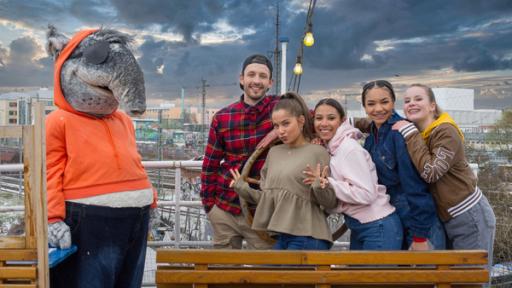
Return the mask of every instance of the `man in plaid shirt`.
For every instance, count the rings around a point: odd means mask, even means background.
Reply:
[[[267,91],[272,87],[272,65],[269,59],[262,55],[251,55],[244,61],[240,78],[240,86],[244,92],[238,101],[218,111],[212,121],[202,167],[201,180],[201,199],[214,233],[213,237],[214,247],[219,248],[241,249],[243,239],[245,239],[250,249],[270,249],[271,245],[263,240],[253,231],[241,212],[240,204],[238,195],[229,185],[232,179],[229,169],[241,169],[262,138],[274,128],[270,118],[273,107],[278,100],[278,96],[266,96]],[[253,165],[249,176],[257,177],[264,163],[266,155],[261,155]]]

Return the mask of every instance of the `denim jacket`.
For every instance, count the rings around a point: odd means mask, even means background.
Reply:
[[[391,129],[392,125],[403,118],[394,111],[392,115],[378,130],[372,121],[370,135],[366,138],[364,147],[370,154],[376,166],[379,184],[385,185],[390,196],[390,203],[395,206],[400,217],[404,225],[413,236],[428,238],[428,234],[437,216],[434,202],[427,185],[422,179],[418,173],[411,160],[404,140],[399,132]]]

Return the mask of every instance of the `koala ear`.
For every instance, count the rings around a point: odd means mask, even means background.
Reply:
[[[57,59],[58,56],[61,51],[66,45],[69,41],[69,38],[62,34],[58,32],[56,28],[52,25],[50,24],[48,25],[47,38],[47,42],[45,47],[47,52],[49,56],[52,56],[54,60]]]

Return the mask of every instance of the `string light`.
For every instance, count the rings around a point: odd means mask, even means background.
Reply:
[[[303,42],[305,46],[309,47],[313,46],[314,42],[314,40],[313,33],[311,32],[307,32],[304,37]]]
[[[314,42],[314,39],[312,31],[312,21],[311,16],[312,12],[310,12],[307,21],[308,21],[307,25],[307,29],[305,35],[303,39],[303,43],[306,47],[310,47],[313,46]]]
[[[307,13],[306,20],[306,24],[303,36],[300,42],[299,50],[297,55],[297,59],[293,68],[293,75],[290,79],[288,91],[294,91],[299,92],[301,77],[304,72],[302,64],[303,64],[304,47],[310,47],[314,45],[315,40],[313,36],[312,27],[312,23],[313,11],[316,4],[316,0],[310,0],[309,7]]]
[[[293,69],[293,73],[296,75],[301,75],[303,72],[302,62],[302,58],[301,56],[297,56],[296,64],[295,65]]]
[[[301,75],[303,72],[302,64],[297,62],[294,67],[293,70],[294,74],[297,75]]]

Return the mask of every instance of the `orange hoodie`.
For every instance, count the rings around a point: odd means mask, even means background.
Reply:
[[[64,48],[61,52],[55,64],[54,83],[54,103],[60,108],[48,115],[46,119],[46,156],[47,178],[48,223],[51,223],[65,219],[65,201],[118,192],[128,191],[151,188],[152,186],[141,163],[141,159],[136,146],[134,128],[130,117],[118,110],[103,118],[97,118],[75,110],[65,99],[61,89],[60,76],[62,66],[79,43],[89,35],[98,30],[85,30],[76,34]]]

